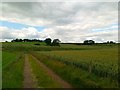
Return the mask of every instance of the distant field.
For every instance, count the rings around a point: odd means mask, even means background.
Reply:
[[[13,43],[9,42],[5,42],[3,43],[2,44],[2,48],[4,52],[4,50],[13,51],[48,51],[63,50],[90,50],[97,49],[98,51],[98,49],[115,47],[119,46],[117,44],[113,44],[101,45],[81,45],[67,44],[61,44],[59,48],[59,46],[53,47],[55,46],[45,46],[47,45],[43,42],[38,44],[41,44],[39,45],[33,45],[39,42],[11,42]]]
[[[24,66],[24,62],[25,58],[24,57],[26,53],[30,55],[32,55],[37,58],[37,60],[43,63],[44,64],[53,71],[64,80],[71,84],[74,87],[85,88],[83,87],[94,88],[96,87],[101,88],[113,88],[118,87],[118,45],[116,44],[96,45],[83,45],[65,44],[61,44],[61,46],[60,47],[56,46],[46,46],[43,42],[38,45],[33,45],[37,43],[33,42],[15,42],[9,43],[11,42],[5,42],[7,43],[2,43],[2,67],[3,73],[2,71],[3,77],[3,88],[13,87],[14,88],[19,87],[23,87],[24,75],[23,76]],[[29,55],[29,60],[33,73],[35,76],[37,80],[39,87],[62,87],[58,82],[52,79],[49,78],[51,78],[48,74],[44,73],[47,72],[41,68],[37,62],[30,56]],[[43,72],[42,73],[42,74],[39,73]]]

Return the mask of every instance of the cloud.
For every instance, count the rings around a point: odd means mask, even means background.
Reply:
[[[81,33],[78,29],[77,31],[76,28],[70,29],[72,27],[67,26],[69,27],[66,28],[62,26],[57,27],[59,26],[55,27],[53,27],[45,29],[41,31],[39,31],[35,28],[33,27],[29,27],[18,30],[14,29],[10,29],[6,27],[0,27],[1,32],[0,30],[1,34],[2,32],[2,37],[3,41],[4,39],[8,39],[23,38],[21,39],[27,38],[31,39],[38,38],[36,39],[41,39],[45,40],[44,39],[49,37],[53,39],[58,38],[63,42],[82,42],[87,39],[92,39],[98,42],[105,42],[106,40],[110,40],[117,41],[118,39],[118,32],[117,30],[113,28],[113,30],[108,31],[104,31],[104,30],[100,32],[92,32],[92,33],[89,31],[83,31],[82,29]]]
[[[2,39],[9,39],[22,38],[22,39],[25,38],[32,38],[30,39],[35,38],[39,38],[39,36],[40,38],[39,33],[35,28],[31,27],[20,29],[21,30],[10,29],[6,27],[0,27],[2,35]]]
[[[3,13],[3,18],[6,18],[11,20],[12,21],[24,23],[30,24],[34,24],[34,23],[38,25],[38,24],[45,25],[50,25],[54,24],[56,25],[73,23],[74,22],[78,22],[82,21],[82,22],[87,20],[94,21],[94,22],[101,19],[101,21],[106,21],[106,19],[109,19],[110,22],[110,19],[114,20],[113,18],[117,19],[113,16],[118,16],[116,15],[117,11],[117,3],[110,2],[108,3],[94,3],[96,2],[90,3],[85,3],[79,2],[81,3],[75,2],[70,3],[66,2],[55,2],[39,2],[41,3],[35,2],[19,2],[14,2],[12,3],[3,3],[2,7]],[[96,20],[95,18],[96,16]]]
[[[0,16],[3,19],[1,20],[5,20],[11,22],[19,23],[32,26],[42,26],[46,28],[41,31],[38,31],[37,28],[33,27],[21,28],[23,29],[15,30],[9,30],[9,28],[6,29],[2,27],[3,31],[4,39],[7,38],[47,38],[45,37],[57,38],[61,39],[64,42],[82,42],[86,39],[93,39],[99,42],[107,40],[117,40],[116,35],[117,37],[117,30],[119,29],[115,28],[113,30],[113,27],[117,27],[117,25],[112,27],[109,25],[117,24],[118,20],[117,15],[118,17],[118,3],[116,2],[70,2],[38,2],[40,3],[36,2],[14,2],[12,3],[3,3],[2,6],[2,16]],[[101,32],[96,30],[100,30],[101,28]],[[19,32],[19,35],[15,35],[18,34]],[[9,33],[9,35],[6,34]]]

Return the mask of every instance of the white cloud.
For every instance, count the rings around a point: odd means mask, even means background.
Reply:
[[[24,28],[20,30],[11,30],[8,28],[4,27],[2,31],[4,36],[3,35],[3,39],[14,38],[47,38],[45,37],[57,38],[61,39],[64,42],[83,42],[83,40],[88,39],[93,39],[97,41],[98,42],[109,40],[117,40],[117,36],[116,38],[118,32],[116,26],[111,27],[110,25],[115,24],[117,24],[118,20],[117,15],[118,17],[118,3],[116,2],[98,2],[100,3],[92,2],[91,3],[85,2],[71,2],[73,3],[65,2],[46,2],[48,3],[42,2],[37,3],[33,2],[31,3],[29,2],[24,2],[20,3],[3,3],[2,8],[2,16],[0,16],[1,19],[7,21],[20,23],[29,25],[38,26],[43,26],[47,28],[42,31],[36,31],[38,30],[32,27],[26,28]],[[91,31],[94,29],[101,29],[102,27],[103,31],[97,32]],[[115,30],[111,30],[111,31],[108,29],[112,29],[115,28]],[[109,27],[107,29],[107,31],[105,27]]]
[[[22,39],[25,38],[32,38],[30,39],[35,38],[39,38],[40,36],[39,37],[39,32],[34,28],[32,27],[24,28],[20,30],[18,30],[12,29],[12,30],[6,27],[0,27],[0,31],[2,34],[2,39],[9,39],[22,38]]]
[[[107,31],[95,32],[90,33],[89,31],[87,32],[85,31],[79,32],[79,30],[74,29],[70,30],[70,28],[67,28],[67,29],[64,27],[60,28],[62,27],[54,27],[46,29],[45,29],[42,31],[36,31],[38,30],[33,27],[24,28],[20,30],[10,30],[9,28],[5,27],[0,27],[0,32],[2,33],[2,37],[3,41],[4,39],[8,39],[23,38],[21,39],[27,38],[31,39],[38,38],[36,39],[41,39],[45,40],[44,39],[49,37],[53,39],[58,38],[63,42],[82,42],[87,39],[92,39],[98,42],[103,42],[107,40],[111,40],[116,41],[118,40],[118,35],[117,37],[118,31],[116,30],[112,30],[108,32]]]

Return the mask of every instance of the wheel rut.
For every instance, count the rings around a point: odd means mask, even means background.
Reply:
[[[25,58],[24,67],[24,76],[23,87],[26,88],[36,88],[37,87],[37,83],[35,79],[34,78],[31,67],[30,66],[28,55],[29,54],[25,54]]]
[[[39,63],[40,67],[41,67],[45,70],[47,74],[51,76],[52,79],[53,77],[53,81],[54,80],[63,86],[61,87],[64,88],[73,88],[69,83],[65,81],[60,77],[53,71],[44,64],[34,56],[32,55],[31,55],[34,60],[38,63]],[[59,87],[57,88],[62,88],[60,87]]]

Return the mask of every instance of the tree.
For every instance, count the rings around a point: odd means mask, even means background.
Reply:
[[[108,44],[111,42],[107,41],[107,45]]]
[[[52,43],[52,46],[60,46],[60,40],[58,39],[54,39]]]
[[[84,43],[84,45],[91,45],[95,43],[95,41],[91,40],[85,40]]]
[[[23,42],[23,40],[21,39],[19,39],[19,42]]]
[[[49,38],[47,38],[46,40],[45,38],[45,42],[47,45],[51,45],[51,41],[53,41]]]
[[[111,44],[115,44],[116,43],[112,41],[108,42]]]

